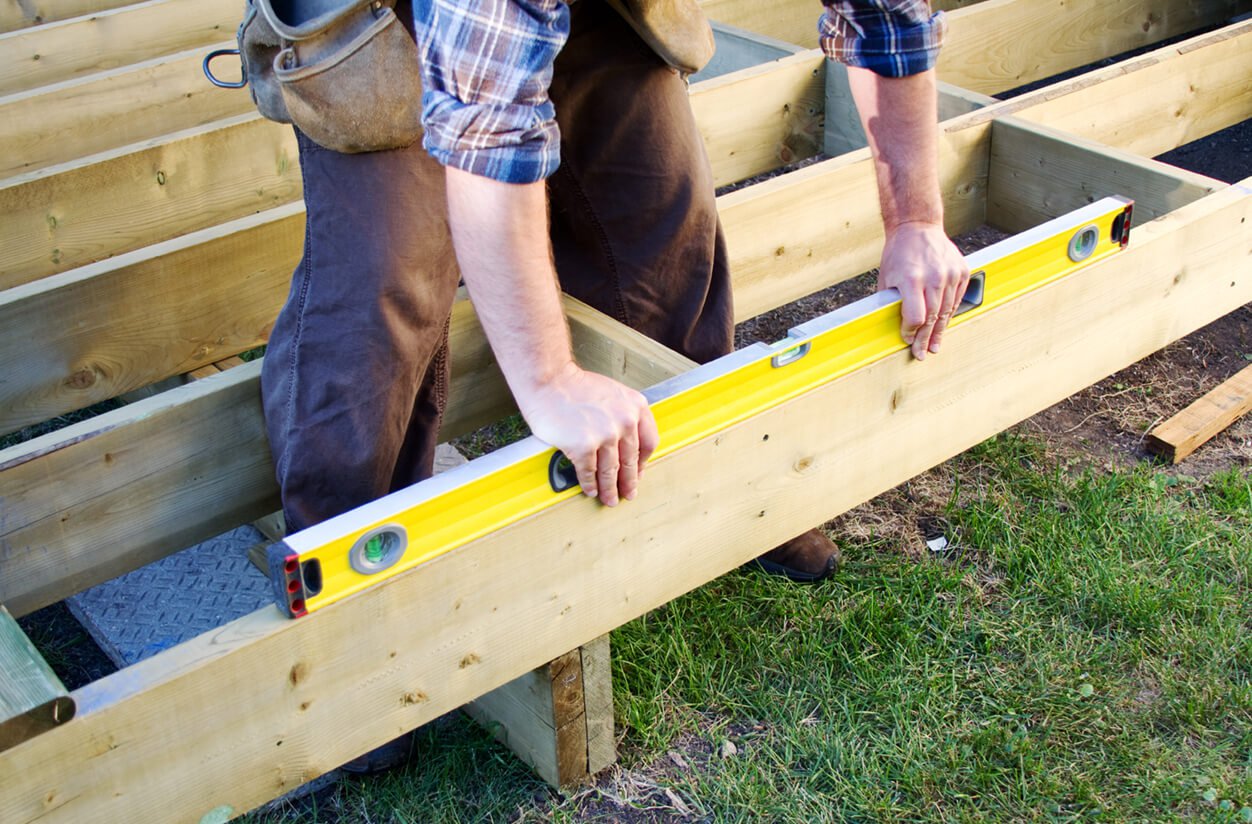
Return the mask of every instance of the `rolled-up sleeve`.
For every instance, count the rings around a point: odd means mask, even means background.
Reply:
[[[920,73],[933,67],[936,63],[946,28],[943,12],[932,13],[926,0],[823,0],[825,8],[818,26],[820,44],[827,56],[848,65],[867,69],[887,77],[901,77]]]
[[[423,82],[424,147],[441,164],[508,183],[531,183],[548,177],[559,165],[559,131],[548,92],[554,61],[569,35],[569,8],[560,0],[416,0],[414,12]]]

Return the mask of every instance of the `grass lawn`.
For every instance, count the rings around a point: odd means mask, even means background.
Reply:
[[[950,491],[944,512],[953,546],[941,553],[903,553],[895,540],[863,531],[853,540],[836,526],[846,563],[835,580],[804,588],[749,571],[736,571],[614,632],[614,682],[621,761],[591,788],[558,797],[470,722],[451,716],[422,730],[410,765],[384,777],[342,782],[327,796],[252,821],[362,822],[511,821],[941,821],[1070,820],[1252,822],[1252,473],[1237,469],[1201,481],[1149,466],[1115,470],[1067,464],[1020,435],[1001,435],[931,472]]]

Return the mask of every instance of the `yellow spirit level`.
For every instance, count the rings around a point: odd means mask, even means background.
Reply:
[[[299,617],[363,589],[377,581],[423,563],[536,512],[579,495],[576,480],[558,452],[532,436],[441,475],[399,491],[290,536],[268,548],[268,563],[279,606],[291,617]],[[772,344],[756,343],[645,390],[657,423],[661,441],[652,461],[901,350],[899,294],[888,289],[793,328],[784,340]],[[1133,202],[1112,196],[967,256],[972,281],[950,328],[1126,247]]]

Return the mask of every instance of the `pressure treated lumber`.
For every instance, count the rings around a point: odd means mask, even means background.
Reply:
[[[1176,465],[1252,409],[1252,365],[1245,368],[1151,431],[1145,442],[1148,450]]]
[[[45,167],[250,111],[254,107],[246,90],[217,88],[205,80],[200,65],[207,49],[200,48],[0,98],[0,178]],[[234,41],[218,45],[229,47]]]
[[[823,77],[824,57],[814,52],[803,52],[771,63],[704,81],[693,87],[691,102],[714,172],[714,185],[725,185],[816,154],[821,148],[824,82]]]
[[[0,434],[193,370],[264,343],[285,297],[291,272],[300,255],[304,217],[301,205],[296,203],[132,252],[73,271],[0,292],[0,371],[6,378],[0,385]]]
[[[1252,117],[1252,85],[1246,81],[1252,74],[1252,19],[1088,73],[1078,78],[1007,101],[1005,111],[1058,129],[1145,156],[1154,156]],[[978,120],[981,112],[967,116]]]
[[[260,361],[253,361],[0,452],[0,504],[6,513],[0,531],[0,600],[19,616],[278,509],[278,497],[260,406],[259,385]],[[691,367],[691,363],[640,334],[565,298],[575,356],[585,366],[640,389]],[[494,363],[458,370],[454,360],[454,378],[441,435],[443,439],[505,416],[514,408]],[[464,350],[481,363],[487,347],[477,323],[463,323]],[[453,317],[472,318],[470,304],[461,302]]]
[[[748,0],[700,0],[700,5],[711,20],[726,23],[746,30],[811,49],[817,45],[817,22],[821,10],[819,5],[805,0],[775,0],[765,3]]]
[[[38,25],[42,23],[71,18],[126,5],[130,0],[0,0],[0,33]]]
[[[144,2],[0,35],[0,94],[9,94],[151,59],[187,49],[215,44],[232,35],[242,16],[242,4],[231,0],[150,0]]]
[[[15,824],[82,820],[88,814],[115,820],[197,821],[210,809],[241,812],[406,729],[416,726],[742,563],[767,547],[891,487],[1252,299],[1252,202],[1243,184],[1211,195],[1135,231],[1129,250],[952,329],[943,356],[916,363],[903,351],[654,463],[636,502],[610,509],[576,497],[409,572],[379,582],[366,597],[344,599],[321,610],[314,620],[286,620],[269,607],[77,691],[79,718],[0,755],[0,774],[16,776],[0,793],[0,818]],[[230,713],[204,697],[248,694],[249,702],[230,701]]]
[[[165,136],[150,142],[0,181],[0,290],[217,225],[300,199],[302,190],[296,141],[292,129],[264,119],[254,112]]]
[[[0,604],[0,752],[8,749],[73,718],[76,706],[61,682],[5,607]]]
[[[711,25],[716,43],[715,51],[710,61],[698,72],[689,77],[690,83],[696,83],[786,57],[805,50],[800,46],[724,23],[712,21]]]
[[[590,777],[614,762],[616,754],[612,723],[609,636],[606,634],[480,697],[466,706],[466,711],[535,770],[543,780],[556,787],[568,787],[589,781]]]
[[[986,223],[1013,234],[1110,195],[1131,196],[1135,202],[1134,222],[1146,222],[1227,186],[1220,181],[1067,134],[1007,115],[993,122]]]
[[[1053,3],[1041,3],[1036,0],[988,0],[948,13],[948,31],[937,68],[941,79],[969,90],[990,94],[1003,91],[1142,46],[1210,26],[1222,24],[1237,13],[1251,9],[1252,4],[1235,0],[1210,0],[1206,2],[1180,2],[1176,0],[1063,0]]]

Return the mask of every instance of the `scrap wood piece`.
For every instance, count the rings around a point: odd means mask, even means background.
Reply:
[[[0,604],[0,752],[69,720],[75,713],[75,702],[61,682],[5,607]]]
[[[1147,437],[1147,446],[1150,451],[1176,464],[1252,409],[1252,365],[1242,370],[1153,430]]]

